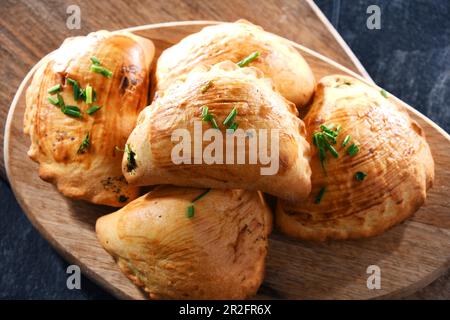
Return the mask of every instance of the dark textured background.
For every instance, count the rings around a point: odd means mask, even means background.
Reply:
[[[385,88],[432,119],[448,132],[450,131],[450,110],[447,105],[450,95],[450,1],[443,0],[315,0],[318,5],[341,34],[377,84]],[[31,225],[19,207],[7,183],[0,178],[0,298],[51,299],[107,299],[112,297],[87,279],[82,278],[82,290],[67,290],[66,285],[66,271],[67,265]],[[450,277],[448,273],[429,287],[416,294],[413,298],[437,298],[448,297],[445,292],[450,292]],[[366,9],[371,3],[381,6],[381,30],[369,30],[365,27],[367,18]],[[1,16],[8,13],[0,11]]]

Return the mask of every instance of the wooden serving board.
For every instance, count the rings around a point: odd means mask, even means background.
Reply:
[[[275,231],[271,235],[265,280],[256,298],[295,299],[362,299],[399,297],[410,294],[428,284],[447,270],[450,264],[450,181],[450,136],[423,115],[396,99],[397,103],[404,105],[425,130],[436,164],[436,183],[429,193],[427,202],[411,219],[379,236],[371,239],[314,243],[292,240]],[[26,156],[30,140],[22,133],[22,123],[25,106],[25,91],[30,82],[35,66],[26,77],[19,88],[10,109],[6,126],[4,151],[7,175],[17,199],[31,221],[42,234],[69,262],[79,265],[84,273],[119,298],[142,299],[146,296],[121,273],[111,257],[105,252],[98,242],[94,230],[95,221],[98,217],[116,209],[70,200],[59,194],[53,186],[40,180],[37,173],[38,166]],[[158,55],[164,49],[191,33],[196,32],[212,22],[197,21],[151,25],[127,29],[137,34],[154,40]],[[318,79],[326,75],[337,73],[348,74],[363,80],[360,76],[331,60],[292,41],[293,46],[303,54]],[[381,290],[368,290],[366,283],[368,276],[366,270],[371,264],[381,267]]]

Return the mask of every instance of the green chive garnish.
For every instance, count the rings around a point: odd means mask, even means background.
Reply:
[[[213,127],[213,128],[218,129],[219,129],[219,127],[214,117],[212,115],[210,121]]]
[[[228,130],[229,129],[234,131],[232,132],[236,131],[236,130],[238,127],[238,123],[234,122],[229,126]]]
[[[125,146],[125,150],[124,150],[127,154],[127,172],[130,172],[136,169],[137,165],[135,158],[136,154],[132,150],[129,144],[126,144]]]
[[[321,132],[317,131],[313,133],[313,143],[318,149],[319,153],[319,157],[323,171],[327,174],[325,166],[326,158],[326,151],[329,151],[333,157],[338,158],[339,156],[337,150],[330,144],[336,144],[338,135],[342,128],[343,127],[339,124],[334,131],[333,129],[335,126],[333,123],[328,125],[322,124],[320,126]]]
[[[359,151],[359,147],[355,144],[354,143],[349,147],[347,148],[347,152],[349,155],[351,157],[355,156]]]
[[[89,84],[86,86],[85,93],[85,100],[86,104],[92,104],[92,88]]]
[[[229,123],[232,124],[235,117],[236,117],[237,113],[238,113],[236,108],[233,108],[232,110],[223,122],[223,125],[228,126]]]
[[[186,216],[188,218],[193,218],[195,213],[194,205],[189,205],[191,206],[187,207]]]
[[[313,144],[318,147],[319,145],[318,138],[318,134],[321,134],[317,132],[316,131],[313,135]]]
[[[187,209],[186,215],[188,218],[192,218],[194,215],[194,210],[195,212],[194,206],[194,202],[198,201],[199,200],[205,196],[205,195],[211,191],[211,189],[208,189],[202,193],[198,196],[192,200],[191,204]]]
[[[88,132],[82,142],[77,152],[77,154],[81,154],[85,153],[90,146],[90,133]]]
[[[338,156],[339,156],[337,152],[331,144],[327,143],[325,144],[328,149],[332,155],[336,158],[338,158]]]
[[[101,63],[97,57],[96,56],[92,56],[90,59],[94,65],[100,65]]]
[[[237,63],[238,66],[240,67],[244,67],[250,63],[258,57],[260,56],[260,52],[256,51],[251,54]]]
[[[348,143],[350,141],[351,137],[350,135],[347,135],[344,140],[342,144],[343,147],[345,147]]]
[[[63,113],[69,116],[77,118],[81,118],[82,116],[81,110],[76,106],[64,106],[61,110]]]
[[[205,120],[205,119],[208,115],[208,106],[203,106],[202,109],[202,120],[206,121],[210,121],[209,120]]]
[[[208,189],[202,193],[193,200],[192,199],[192,203],[193,203],[199,200],[205,196],[205,195],[211,191],[211,189]]]
[[[61,84],[58,84],[54,86],[49,89],[48,88],[48,93],[51,94],[53,94],[57,92],[61,91]]]
[[[58,105],[58,99],[56,99],[53,97],[49,96],[48,99],[49,102],[54,105]]]
[[[367,175],[367,173],[359,171],[355,174],[355,179],[358,181],[363,181]]]
[[[205,94],[207,90],[212,87],[213,83],[213,81],[211,80],[209,81],[203,86],[202,86],[201,91],[202,95],[204,92]]]
[[[101,66],[97,65],[93,65],[90,67],[90,71],[101,74],[108,78],[112,77],[113,73],[109,70]]]
[[[67,83],[71,84],[73,88],[74,98],[75,101],[78,101],[80,98],[80,90],[78,82],[70,78],[68,78],[66,79]]]
[[[322,130],[324,132],[334,137],[337,136],[338,132],[332,130],[326,126],[325,125],[321,125],[320,127]]]
[[[322,187],[316,197],[314,202],[315,204],[319,204],[321,201],[325,193],[326,189],[326,187]]]
[[[86,113],[89,115],[91,115],[101,109],[101,106],[93,105],[95,106],[93,106],[86,110]]]
[[[326,154],[326,152],[324,146],[325,142],[325,139],[321,133],[317,132],[315,134],[317,142],[317,146],[319,150],[319,157],[321,164],[322,168],[326,174],[325,166]]]
[[[85,91],[85,89],[81,88],[79,88],[79,94],[78,98],[81,100],[85,100],[86,96]]]
[[[214,117],[210,114],[205,115],[202,119],[203,121],[210,122],[213,118]]]
[[[323,134],[327,140],[331,141],[334,144],[336,144],[336,136],[328,133],[329,132],[324,132]]]
[[[58,104],[61,109],[63,110],[65,108],[65,104],[63,99],[61,95],[58,92],[57,94]]]
[[[129,198],[124,195],[120,195],[118,198],[118,201],[122,203],[126,202]]]
[[[389,96],[387,92],[383,89],[380,90],[381,95],[385,98],[388,98]]]

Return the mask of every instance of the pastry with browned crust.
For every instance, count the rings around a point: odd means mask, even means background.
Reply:
[[[351,77],[336,75],[325,77],[319,81],[313,104],[305,119],[309,140],[313,145],[314,154],[311,160],[312,176],[312,191],[307,200],[293,203],[279,200],[276,215],[277,226],[285,233],[300,239],[315,240],[361,238],[376,235],[411,216],[425,202],[427,189],[431,187],[434,176],[434,162],[422,128],[410,118],[406,111],[384,92],[369,86]],[[340,124],[341,128],[334,145],[331,137],[324,136],[326,131],[333,136]],[[334,157],[327,143],[335,149],[337,158]],[[325,149],[324,156],[321,161],[320,148]]]
[[[121,270],[136,284],[144,289],[152,299],[243,299],[254,295],[263,281],[265,261],[272,221],[270,210],[259,192],[252,192],[240,190],[215,190],[161,186],[132,202],[117,212],[102,217],[97,221],[96,228],[97,235],[102,245],[116,260]]]
[[[128,185],[121,172],[121,164],[122,152],[115,150],[116,146],[122,148],[134,126],[139,112],[147,105],[150,68],[154,53],[154,47],[151,41],[126,32],[114,33],[99,31],[84,37],[77,37],[66,40],[60,48],[45,58],[37,70],[27,91],[24,130],[31,138],[31,145],[27,155],[40,164],[39,174],[42,179],[54,183],[61,193],[71,198],[86,200],[98,204],[121,206],[138,196],[138,187]]]
[[[184,81],[178,81],[163,92],[140,114],[137,125],[126,142],[130,151],[124,155],[123,164],[124,175],[130,184],[143,186],[147,185],[170,184],[180,186],[233,189],[259,190],[285,199],[298,200],[305,198],[310,192],[309,146],[304,138],[305,132],[303,123],[297,116],[297,110],[293,104],[274,91],[270,79],[264,78],[260,70],[250,67],[240,68],[227,60],[208,69],[198,69],[190,74]],[[229,130],[233,121],[237,126],[236,131]],[[234,113],[233,120],[226,123],[227,118]],[[262,154],[270,155],[266,162],[263,158]],[[187,135],[178,135],[179,131]],[[212,135],[205,139],[206,134]],[[253,155],[252,162],[249,155]]]
[[[275,87],[283,96],[300,107],[305,105],[311,98],[314,90],[315,78],[309,66],[299,52],[284,39],[273,34],[265,31],[260,27],[243,20],[232,23],[225,23],[206,27],[199,32],[188,36],[175,45],[165,50],[157,61],[156,74],[156,90],[165,90],[178,78],[183,78],[199,65],[205,65],[210,66],[228,60],[237,63],[256,52],[260,55],[247,65],[261,69],[265,76],[272,79]]]

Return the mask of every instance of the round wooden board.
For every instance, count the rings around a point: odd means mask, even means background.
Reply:
[[[428,119],[396,98],[392,97],[397,103],[405,105],[414,119],[424,128],[434,156],[436,167],[436,177],[435,184],[428,194],[427,202],[411,219],[379,236],[371,239],[317,243],[303,242],[290,239],[275,231],[271,235],[265,280],[256,298],[293,299],[361,299],[401,297],[427,285],[448,269],[450,262],[450,152],[450,136]],[[27,157],[29,139],[23,134],[22,125],[25,106],[25,91],[36,67],[34,67],[23,81],[17,92],[10,109],[6,126],[4,148],[7,174],[17,199],[30,220],[41,233],[69,262],[79,265],[84,273],[120,299],[143,299],[147,297],[121,273],[111,257],[102,248],[96,238],[94,227],[97,218],[116,209],[70,200],[59,194],[53,186],[39,179],[37,174],[38,166]],[[157,54],[187,35],[198,31],[205,26],[215,22],[197,21],[159,24],[127,29],[137,34],[152,39],[157,49]],[[329,74],[339,73],[348,74],[363,80],[360,76],[311,50],[291,42],[305,57],[315,73],[317,79]],[[381,290],[368,290],[367,285],[367,267],[374,264],[381,268]]]

